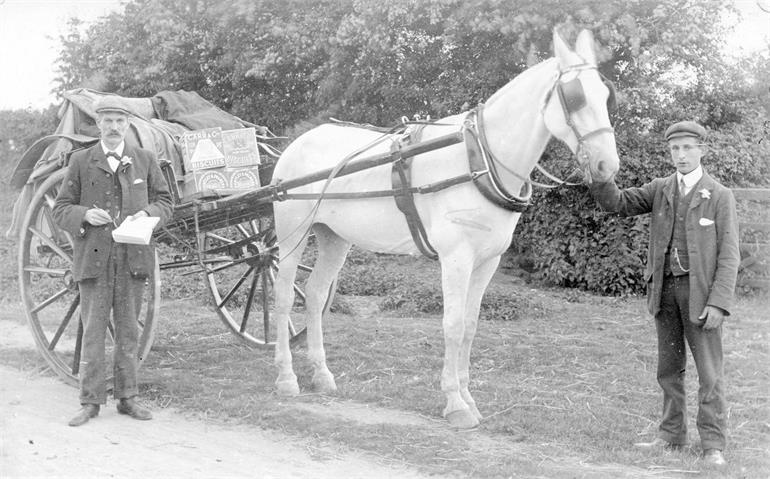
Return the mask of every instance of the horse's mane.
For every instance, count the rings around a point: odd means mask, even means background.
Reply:
[[[537,76],[536,74],[547,68],[552,68],[552,65],[557,62],[557,58],[550,58],[525,70],[516,76],[505,85],[488,98],[486,102],[488,106],[499,97],[507,94],[508,90],[517,86],[521,83]]]

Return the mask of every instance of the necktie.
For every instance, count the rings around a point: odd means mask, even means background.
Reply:
[[[106,155],[108,162],[109,165],[113,172],[115,172],[120,163],[120,158],[118,154],[112,151],[111,151],[106,154]]]
[[[680,197],[684,197],[686,194],[686,188],[685,183],[683,177],[679,182],[679,193]]]

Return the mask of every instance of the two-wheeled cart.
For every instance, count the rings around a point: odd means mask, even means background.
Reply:
[[[174,213],[167,225],[154,233],[160,255],[154,273],[148,278],[139,320],[140,335],[139,356],[140,363],[149,353],[158,321],[160,302],[160,271],[178,269],[182,275],[203,274],[219,317],[233,334],[248,345],[271,348],[276,340],[271,318],[271,287],[278,261],[271,202],[228,204],[224,199],[240,192],[232,189],[204,191],[188,197],[181,196],[177,184],[182,172],[180,137],[189,127],[160,118],[152,98],[126,99],[134,113],[126,141],[157,151],[162,170],[175,196]],[[22,189],[14,209],[14,228],[19,236],[18,267],[22,304],[38,348],[50,367],[69,384],[77,385],[83,329],[80,320],[78,288],[71,275],[73,239],[53,222],[52,210],[72,152],[92,145],[98,141],[93,104],[103,93],[78,88],[67,93],[60,114],[60,123],[55,133],[41,139],[28,149],[17,166],[10,183]],[[259,168],[260,181],[269,183],[278,151],[268,143],[276,138],[267,129],[249,124],[218,109],[196,95],[173,96],[184,112],[196,108],[192,124],[198,128],[224,126],[228,128],[256,127],[258,143],[263,161]],[[292,342],[304,338],[305,327],[292,324]],[[296,287],[298,308],[302,306],[304,296],[299,278]],[[114,327],[108,326],[108,349],[114,345]],[[307,275],[312,268],[304,265],[300,268]],[[193,104],[184,102],[192,97]]]
[[[164,174],[176,199],[172,218],[153,235],[160,253],[155,272],[147,279],[143,307],[138,320],[140,329],[139,360],[146,358],[152,346],[160,308],[160,271],[174,269],[183,270],[182,274],[203,274],[220,319],[237,338],[254,347],[273,348],[276,338],[271,312],[272,287],[279,260],[273,217],[273,202],[302,197],[291,192],[294,188],[409,158],[421,153],[464,141],[460,131],[430,140],[405,146],[396,152],[363,157],[339,167],[280,181],[272,181],[271,176],[279,152],[268,142],[278,139],[265,128],[250,124],[220,110],[196,95],[165,92],[160,98],[125,99],[134,109],[127,140],[156,151]],[[20,239],[18,269],[22,303],[39,351],[53,370],[69,384],[77,386],[83,329],[80,319],[78,287],[71,274],[73,245],[71,236],[54,223],[52,210],[72,152],[92,145],[98,141],[93,104],[103,93],[78,88],[67,93],[60,114],[61,120],[56,132],[39,140],[27,150],[14,171],[10,184],[23,188],[14,208],[14,228]],[[220,126],[256,128],[259,147],[265,159],[259,168],[261,187],[247,190],[202,191],[192,195],[181,195],[177,179],[184,174],[181,154],[180,137],[191,128],[170,121],[172,105],[177,105],[182,120],[190,119],[195,129]],[[369,196],[404,197],[445,188],[462,182],[475,180],[478,175],[472,173],[416,189],[405,184],[388,191],[351,193],[352,197]],[[297,309],[304,304],[302,284],[313,267],[302,264],[295,287]],[[302,340],[306,332],[299,315],[294,315],[289,331],[292,344]],[[330,308],[337,282],[330,289],[325,308]],[[114,341],[114,327],[108,328],[108,348]]]

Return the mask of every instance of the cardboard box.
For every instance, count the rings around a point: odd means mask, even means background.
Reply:
[[[254,128],[242,128],[244,129],[226,130],[222,132],[223,151],[225,160],[225,166],[229,168],[235,168],[249,166],[255,166],[261,164],[256,137],[256,133]]]
[[[222,167],[217,169],[211,169],[194,171],[185,175],[182,196],[187,197],[200,193],[212,192],[213,189],[219,191],[229,189],[228,179]]]
[[[226,172],[229,188],[237,190],[253,190],[260,187],[260,182],[258,168],[255,166],[252,167],[234,168],[226,168]]]
[[[221,128],[217,127],[186,132],[181,139],[183,146],[183,154],[186,173],[194,172],[199,170],[217,168],[225,166],[225,159]]]
[[[206,196],[210,194],[226,195],[256,189],[260,187],[259,173],[257,165],[248,167],[236,168],[219,168],[194,171],[185,175],[184,182],[182,189],[182,197],[199,196]]]

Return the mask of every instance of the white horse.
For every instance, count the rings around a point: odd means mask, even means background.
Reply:
[[[473,122],[463,114],[444,118],[422,130],[423,141],[483,123],[487,160],[496,163],[502,188],[528,199],[532,187],[528,179],[552,135],[568,145],[591,180],[606,181],[615,175],[620,165],[606,104],[610,93],[597,70],[593,36],[589,31],[580,32],[573,52],[554,31],[554,57],[528,69],[490,97]],[[336,390],[334,377],[327,367],[322,338],[322,311],[329,288],[342,266],[352,244],[370,251],[403,254],[420,254],[405,219],[392,197],[352,199],[290,200],[274,203],[276,233],[281,249],[280,265],[275,282],[275,315],[277,334],[275,361],[278,368],[277,389],[280,394],[293,395],[300,393],[289,347],[288,320],[294,298],[293,282],[306,240],[305,233],[312,228],[318,245],[318,258],[306,288],[308,357],[314,369],[312,386],[322,393]],[[476,427],[482,417],[468,389],[470,350],[476,330],[482,296],[510,242],[520,215],[488,200],[471,181],[428,194],[415,195],[415,204],[429,241],[440,259],[443,294],[443,325],[445,349],[441,386],[447,400],[443,413],[453,427],[464,428]],[[274,169],[273,180],[290,179],[335,166],[358,150],[365,149],[363,157],[389,151],[391,144],[376,143],[382,135],[372,130],[326,123],[302,135],[285,150]],[[468,152],[463,142],[415,156],[412,165],[412,186],[431,184],[469,172]],[[320,181],[290,191],[307,194],[391,190],[391,164],[335,178],[331,182]]]

